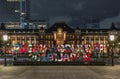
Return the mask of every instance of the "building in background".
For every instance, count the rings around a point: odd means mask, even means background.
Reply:
[[[6,0],[7,1],[7,4],[9,6],[9,8],[11,8],[12,11],[16,13],[18,13],[18,17],[20,15],[19,13],[20,13],[20,8],[22,8],[22,13],[24,13],[24,16],[23,16],[25,19],[28,19],[30,14],[29,12],[29,0]],[[20,3],[20,1],[22,2],[22,6],[20,6],[21,5]],[[19,18],[19,17],[18,18]]]
[[[29,20],[26,22],[25,20],[24,24],[23,22],[24,26],[23,28],[20,27],[20,22],[18,21],[6,22],[2,23],[4,22],[0,22],[0,24],[4,24],[6,29],[40,29],[38,28],[44,27],[46,30],[49,26],[49,25],[47,21],[43,20]]]
[[[112,24],[111,28],[109,29],[81,29],[77,27],[78,28],[74,29],[69,26],[65,23],[56,23],[50,27],[46,29],[44,24],[43,25],[37,24],[38,28],[37,26],[38,29],[7,29],[9,28],[2,30],[1,28],[0,33],[0,34],[4,34],[6,31],[10,38],[10,41],[11,45],[18,44],[25,44],[25,43],[29,44],[33,44],[35,46],[38,44],[55,45],[58,44],[56,45],[63,44],[61,45],[69,44],[74,47],[74,46],[78,45],[82,45],[89,44],[93,47],[97,46],[95,45],[97,44],[101,44],[99,45],[105,48],[101,49],[105,52],[107,51],[106,47],[107,47],[106,45],[108,44],[109,36],[110,34],[114,34],[115,36],[115,38],[119,38],[120,30],[120,29],[118,29]],[[99,48],[101,48],[100,46]]]
[[[29,0],[0,0],[1,5],[0,6],[0,14],[3,16],[0,16],[0,22],[3,23],[13,23],[13,25],[16,21],[17,25],[19,21],[19,25],[22,27],[20,28],[25,28],[25,27],[24,23],[28,22],[30,14],[29,11],[30,7],[29,9],[29,2],[30,4]]]

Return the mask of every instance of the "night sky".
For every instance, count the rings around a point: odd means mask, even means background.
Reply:
[[[99,18],[103,18],[115,16],[119,13],[120,9],[120,0],[35,0],[31,2],[31,13],[32,17],[36,17],[35,18],[39,16],[49,17],[50,16],[67,16],[83,18],[94,18],[98,17]],[[33,5],[35,6],[32,6]]]
[[[68,23],[73,25],[74,26],[78,26],[83,23],[87,23],[95,21],[93,20],[100,21],[100,24],[104,24],[105,25],[106,23],[106,26],[101,25],[103,26],[101,27],[108,27],[108,26],[111,22],[115,22],[119,24],[118,22],[120,22],[120,0],[29,0],[31,1],[30,4],[30,18],[33,19],[45,19],[49,20],[50,24],[51,24],[57,21],[64,21]],[[10,15],[6,13],[7,9],[7,7],[5,11],[4,7],[6,6],[2,4],[4,3],[1,3],[4,0],[0,0],[1,1],[0,3],[0,15],[2,16],[6,14],[4,14],[5,12],[8,17]]]

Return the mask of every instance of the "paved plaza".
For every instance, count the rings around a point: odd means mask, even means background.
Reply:
[[[114,66],[87,66],[11,66],[3,67],[5,66],[0,66],[0,79],[120,79],[120,66],[118,65]]]

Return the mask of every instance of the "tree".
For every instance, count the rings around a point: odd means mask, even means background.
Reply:
[[[1,23],[0,29],[5,30],[6,28],[4,23]]]
[[[116,50],[120,45],[119,46],[120,40],[120,36],[119,36],[116,38],[115,39],[112,43],[112,41],[110,41],[110,38],[108,41],[109,47],[114,47],[115,51],[116,51]]]
[[[1,35],[0,38],[0,49],[3,45],[3,39]]]

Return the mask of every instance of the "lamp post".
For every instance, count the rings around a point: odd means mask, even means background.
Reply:
[[[109,44],[107,44],[107,55],[109,55]]]
[[[4,58],[5,58],[4,61],[4,66],[7,66],[6,55],[6,45],[5,43],[5,47]],[[8,39],[8,35],[4,34],[6,35],[3,35],[3,39],[6,43]]]
[[[120,45],[120,41],[118,44]]]
[[[117,44],[119,45],[118,48],[119,51],[118,52],[120,56],[120,42]]]
[[[110,40],[112,43],[112,56],[111,54],[112,58],[112,66],[114,66],[114,51],[113,50],[115,37],[114,35],[110,35]]]

